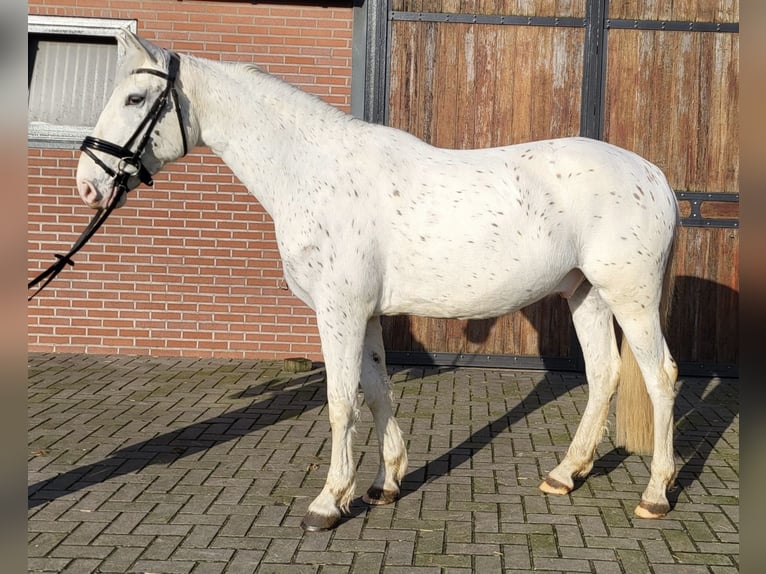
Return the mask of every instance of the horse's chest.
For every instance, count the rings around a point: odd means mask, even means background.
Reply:
[[[305,218],[301,221],[294,220],[290,225],[277,225],[277,241],[282,260],[285,277],[292,291],[310,306],[320,297],[319,293],[326,290],[339,291],[358,281],[365,261],[371,260],[370,236],[361,233],[368,226],[350,220],[344,223],[314,216]]]

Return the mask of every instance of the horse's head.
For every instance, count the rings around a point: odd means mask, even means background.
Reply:
[[[125,51],[124,58],[116,77],[114,89],[100,116],[92,134],[83,141],[76,177],[78,192],[85,203],[94,208],[105,208],[114,201],[118,201],[117,208],[125,202],[126,192],[143,183],[152,184],[151,175],[157,173],[164,164],[185,155],[189,146],[196,144],[195,129],[190,119],[187,99],[175,89],[180,63],[178,56],[137,37],[129,31],[123,31],[118,37],[118,41]]]

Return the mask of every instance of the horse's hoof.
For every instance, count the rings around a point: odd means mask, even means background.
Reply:
[[[666,503],[650,503],[642,500],[636,508],[635,507],[634,513],[637,517],[647,519],[658,519],[664,517],[669,511],[669,505]]]
[[[335,515],[327,516],[323,516],[309,511],[304,517],[301,523],[301,527],[304,531],[311,532],[320,532],[334,529],[340,521],[340,516]]]
[[[386,505],[394,502],[399,498],[399,491],[388,491],[372,486],[362,498],[363,502],[371,506]]]
[[[571,488],[565,484],[559,481],[548,476],[539,486],[540,490],[548,494],[563,495],[568,494],[571,490]]]

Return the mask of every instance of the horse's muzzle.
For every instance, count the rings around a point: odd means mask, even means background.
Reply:
[[[90,181],[84,180],[78,180],[77,183],[78,192],[84,203],[93,209],[106,209],[115,198],[117,194],[117,190],[113,187],[110,194],[107,196],[98,191]],[[126,194],[122,193],[118,199],[118,203],[115,208],[121,207],[126,202]]]
[[[83,180],[78,180],[77,185],[78,193],[85,204],[94,209],[105,207],[104,197],[89,181]]]

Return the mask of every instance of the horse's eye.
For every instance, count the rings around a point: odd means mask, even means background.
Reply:
[[[136,94],[132,94],[127,97],[126,101],[126,105],[131,106],[136,106],[141,104],[145,99],[143,95]]]

